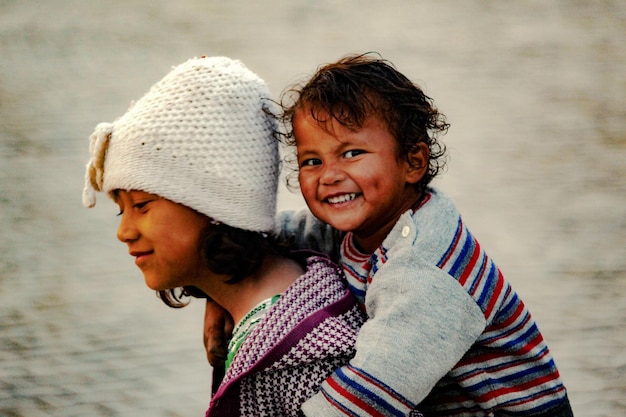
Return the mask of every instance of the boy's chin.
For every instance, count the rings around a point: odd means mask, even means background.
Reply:
[[[329,223],[333,228],[338,230],[342,232],[348,232],[352,231],[352,229],[347,227],[343,227],[342,224],[338,223],[338,224]]]
[[[350,220],[352,219],[340,218],[333,218],[327,217],[325,223],[326,223],[333,227],[333,228],[343,232],[349,232],[354,230],[354,225],[347,221],[345,220]]]

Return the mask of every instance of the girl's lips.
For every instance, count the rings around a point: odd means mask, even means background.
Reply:
[[[140,263],[148,257],[152,252],[152,251],[143,252],[131,251],[130,254],[131,256],[135,257],[135,264],[140,267]]]

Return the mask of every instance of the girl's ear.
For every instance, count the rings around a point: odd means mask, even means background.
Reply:
[[[429,164],[429,156],[430,154],[428,145],[424,143],[417,143],[406,156],[408,167],[406,175],[406,182],[412,184],[419,182],[427,172]]]

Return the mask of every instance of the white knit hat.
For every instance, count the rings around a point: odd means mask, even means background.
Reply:
[[[110,193],[117,189],[146,191],[187,206],[214,219],[234,227],[250,231],[269,232],[274,230],[279,163],[278,144],[274,136],[277,129],[274,109],[268,88],[264,81],[238,61],[223,57],[205,57],[192,59],[176,67],[155,85],[120,118],[113,123],[100,123],[90,138],[91,159],[87,162],[82,204],[89,208],[95,205],[95,190]]]

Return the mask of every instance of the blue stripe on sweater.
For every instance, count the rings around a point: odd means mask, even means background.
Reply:
[[[468,263],[476,247],[476,244],[472,237],[465,228],[461,231],[460,229],[457,233],[463,233],[463,239],[461,248],[457,255],[453,265],[452,266],[449,271],[449,274],[453,276],[457,279],[461,276],[463,271]]]
[[[530,381],[552,373],[554,365],[553,361],[549,361],[549,362],[538,365],[532,368],[528,368],[512,373],[498,376],[498,386],[506,386],[511,387],[522,383],[526,381]],[[494,387],[492,381],[488,380],[481,380],[475,384],[467,385],[467,388],[475,392],[484,394],[490,392]],[[539,392],[533,395],[541,394]]]
[[[455,248],[455,243],[460,237],[461,230],[463,226],[462,222],[460,217],[459,216],[457,224],[457,228],[454,234],[454,237],[449,247],[439,260],[436,265],[441,268],[443,267],[443,264],[450,255],[451,253]]]
[[[488,298],[493,296],[493,290],[497,284],[499,278],[499,274],[498,270],[493,262],[489,261],[489,270],[484,280],[482,280],[485,284],[479,296],[476,301],[483,311],[487,308]]]
[[[352,379],[344,372],[342,368],[338,368],[333,376],[336,382],[342,386],[347,391],[351,392],[358,397],[364,400],[373,407],[380,411],[386,413],[383,415],[397,416],[401,417],[406,415],[405,410],[399,410],[391,405],[384,399],[365,386],[368,382],[363,380],[364,384],[358,383],[356,379]],[[363,371],[348,365],[348,368],[353,369],[356,375],[362,374],[375,381],[374,387],[386,392],[391,396],[403,398],[397,394],[389,387]]]
[[[518,331],[517,337],[502,345],[502,349],[519,349],[519,347],[527,344],[527,341],[534,339],[539,332],[537,327],[533,323],[524,333],[520,334]]]

